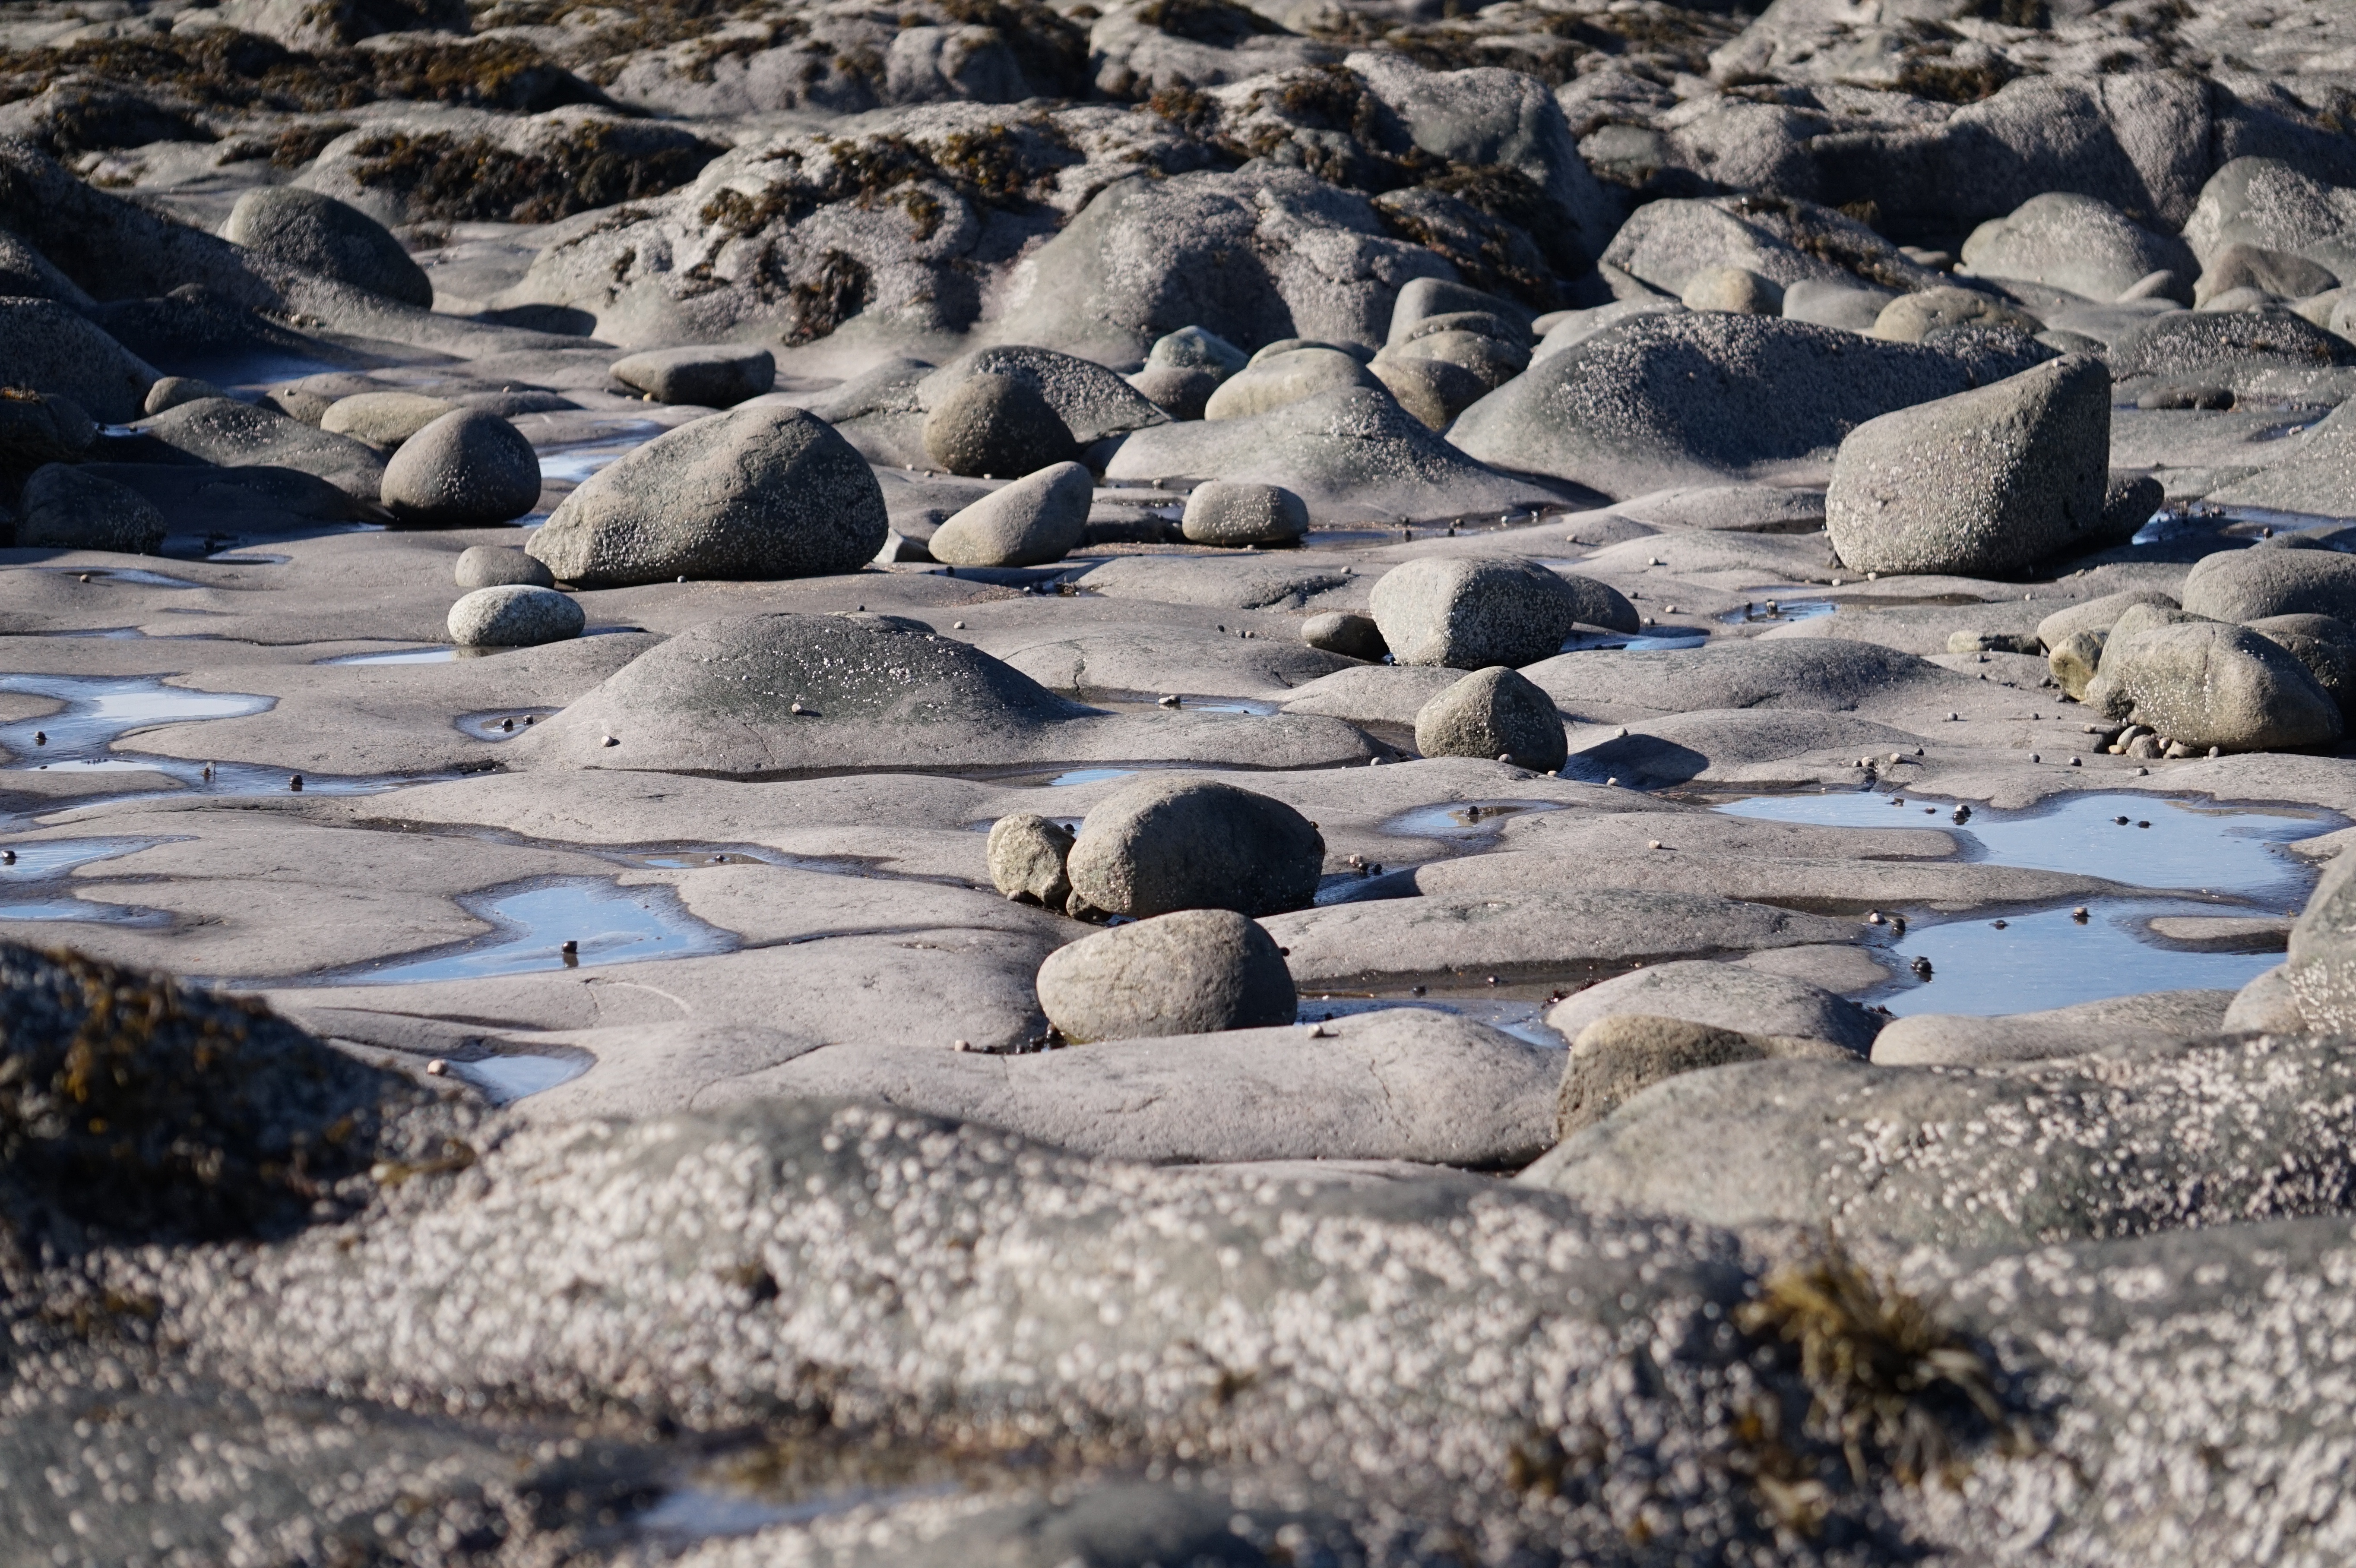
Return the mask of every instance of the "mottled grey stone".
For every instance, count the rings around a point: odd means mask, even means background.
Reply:
[[[482,545],[470,547],[459,555],[453,570],[457,586],[469,589],[519,585],[552,588],[556,581],[546,566],[519,547]]]
[[[1429,700],[1419,709],[1415,720],[1416,747],[1424,757],[1456,756],[1510,760],[1516,765],[1541,773],[1560,769],[1568,754],[1561,718],[1546,694],[1515,670],[1500,666],[1474,671]]]
[[[5,362],[7,384],[66,397],[102,421],[125,422],[142,418],[146,393],[158,376],[156,371],[71,307],[48,299],[0,298],[0,362]]]
[[[1058,949],[1042,965],[1037,980],[1041,1006],[1056,1029],[1075,1043],[1197,1034],[1290,1024],[1297,1006],[1294,986],[1276,944],[1256,923],[1228,909],[1184,909],[1113,928]]]
[[[2356,558],[2329,549],[2250,549],[2214,552],[2195,562],[2180,591],[2184,610],[2217,620],[2244,622],[2287,614],[2323,614],[2356,622]]]
[[[1265,414],[1322,393],[1348,388],[1377,386],[1376,379],[1357,358],[1331,347],[1307,347],[1270,357],[1257,355],[1248,367],[1226,378],[1205,403],[1204,418],[1215,421]]]
[[[924,417],[923,432],[925,450],[933,462],[953,474],[991,477],[1030,473],[1071,460],[1079,449],[1073,433],[1034,386],[1010,377],[982,372],[967,376],[941,394]]]
[[[1265,795],[1221,783],[1156,778],[1148,773],[1127,783],[1088,811],[1066,864],[1076,900],[1097,911],[1141,918],[1182,909],[1217,908],[1256,916],[1302,907],[1312,900],[1323,866],[1324,842],[1316,827],[1290,806]]]
[[[1000,818],[992,824],[988,836],[986,856],[994,886],[1010,898],[1062,911],[1072,890],[1066,865],[1076,836],[1059,823],[1036,814],[1023,813]]]
[[[1473,669],[1495,664],[1521,667],[1553,656],[1580,623],[1632,633],[1642,624],[1633,606],[1617,591],[1593,580],[1558,573],[1530,560],[1426,557],[1394,568],[1376,581],[1370,606],[1387,645],[1398,662]]]
[[[476,527],[508,521],[530,510],[537,504],[542,484],[539,462],[530,442],[505,418],[477,410],[458,410],[436,417],[403,442],[386,465],[380,491],[383,503],[406,525],[420,527]]]
[[[451,641],[461,646],[530,646],[579,636],[585,625],[585,614],[575,600],[551,588],[522,584],[478,588],[461,597],[451,608],[447,624]]]
[[[366,443],[321,431],[309,424],[268,409],[225,398],[187,401],[138,422],[137,428],[168,446],[206,462],[227,466],[264,465],[294,469],[328,481],[356,498],[371,502],[380,499],[386,465],[383,455]]]
[[[2058,191],[2034,197],[2006,217],[1981,223],[1965,241],[1960,254],[1964,268],[1977,276],[2037,283],[2103,302],[2115,301],[2153,272],[2169,271],[2179,279],[2191,277],[2195,265],[2190,250],[2174,236],[2155,232],[2132,220],[2109,203],[2087,196]]]
[[[926,545],[934,560],[955,565],[1001,567],[1034,566],[1059,560],[1083,542],[1094,488],[1094,479],[1082,464],[1066,462],[1040,469],[979,498],[943,521]]]
[[[754,346],[701,345],[644,351],[616,361],[610,368],[615,379],[667,404],[693,404],[724,409],[770,391],[775,384],[775,359],[769,350]]]
[[[2337,742],[2344,731],[2338,704],[2297,658],[2258,633],[2221,622],[2190,621],[2130,629],[2125,616],[2105,640],[2096,675],[2084,689],[2085,705],[2113,718],[2127,719],[2190,749],[2236,752],[2297,749]],[[2128,613],[2140,620],[2152,610],[2147,606]]]
[[[1645,1014],[1753,1034],[1809,1038],[1828,1041],[1857,1056],[1868,1052],[1886,1021],[1857,1003],[1807,982],[1734,964],[1691,959],[1654,965],[1589,987],[1553,1006],[1546,1015],[1549,1027],[1571,1040],[1597,1020],[1622,1014]]]
[[[2124,1050],[2210,1035],[2223,1029],[2232,991],[2194,989],[2162,991],[2098,999],[2051,1009],[1990,1017],[1918,1013],[1890,1022],[1872,1043],[1872,1059],[1877,1064],[1979,1066],[2061,1059],[2106,1050]]]
[[[333,197],[295,186],[268,186],[248,190],[237,199],[222,229],[222,237],[275,263],[332,279],[420,308],[432,308],[435,293],[430,279],[396,238],[373,218]]]
[[[1309,646],[1362,660],[1380,660],[1388,650],[1378,624],[1372,617],[1351,612],[1325,612],[1305,618],[1301,626],[1301,640]]]
[[[329,433],[346,435],[388,450],[397,447],[435,420],[456,410],[457,405],[439,398],[398,391],[374,391],[339,399],[324,411],[317,421],[320,429]],[[174,396],[164,406],[169,407],[189,400]],[[151,390],[150,402],[157,400]]]
[[[14,541],[17,547],[154,553],[167,532],[166,519],[158,509],[134,490],[72,465],[53,463],[36,470],[27,482],[20,498]]]
[[[1738,1062],[1773,1060],[1855,1061],[1855,1053],[1824,1040],[1806,1038],[1782,1039],[1661,1016],[1632,1012],[1610,1014],[1587,1024],[1571,1041],[1557,1102],[1557,1135],[1563,1139],[1606,1117],[1626,1101],[1656,1083],[1683,1073]]]
[[[1297,542],[1309,528],[1308,510],[1300,497],[1281,486],[1214,480],[1199,485],[1188,496],[1181,525],[1183,536],[1191,543],[1232,547],[1287,545]]]

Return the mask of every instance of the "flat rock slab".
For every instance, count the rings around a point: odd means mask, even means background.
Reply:
[[[2201,1037],[2220,1030],[2235,992],[2195,989],[2148,993],[2096,1000],[2059,1008],[1993,1017],[1917,1014],[1892,1022],[1874,1042],[1873,1059],[1877,1064],[1898,1066],[1987,1066],[2047,1061],[2103,1051],[2122,1044],[2141,1045]]]

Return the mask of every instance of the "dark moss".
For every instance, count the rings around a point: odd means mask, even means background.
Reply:
[[[668,135],[654,141],[607,123],[592,122],[575,128],[567,138],[519,154],[491,141],[444,133],[391,133],[368,137],[353,147],[352,176],[365,187],[402,194],[414,219],[544,223],[588,210],[662,194],[691,180],[722,149],[705,142]]]
[[[1287,29],[1247,6],[1229,0],[1149,0],[1135,12],[1138,20],[1162,32],[1194,42],[1227,48],[1235,48],[1254,37],[1286,34]]]
[[[1376,197],[1374,205],[1378,217],[1395,236],[1435,251],[1454,265],[1465,283],[1486,292],[1511,298],[1539,313],[1559,307],[1562,293],[1553,267],[1530,237],[1519,228],[1431,185]]]
[[[869,270],[856,259],[830,249],[821,259],[814,274],[793,283],[787,294],[794,321],[784,337],[787,345],[797,347],[827,336],[873,301],[873,289]]]
[[[1054,123],[1043,117],[995,123],[980,132],[955,132],[931,145],[895,133],[823,143],[824,157],[809,158],[789,150],[770,161],[768,187],[758,199],[730,187],[720,191],[701,210],[701,220],[745,237],[778,223],[792,224],[823,207],[851,200],[870,208],[886,201],[903,205],[918,222],[920,236],[930,236],[942,216],[937,199],[910,189],[926,184],[944,186],[974,206],[1014,209],[1033,205],[1041,183],[1079,157]]]
[[[1900,69],[1897,84],[1901,91],[1921,98],[1956,104],[1969,104],[1991,97],[2019,72],[2000,57],[1992,55],[1979,62],[1961,66],[1944,57],[1923,56],[1909,59]]]
[[[87,153],[137,147],[163,142],[211,143],[213,133],[193,122],[184,111],[138,92],[96,80],[78,79],[57,83],[46,101],[37,143],[52,155],[65,159]]]
[[[1087,27],[1035,0],[936,0],[936,7],[947,22],[995,28],[1016,54],[1027,83],[1047,95],[1076,99],[1087,96],[1092,87]]]

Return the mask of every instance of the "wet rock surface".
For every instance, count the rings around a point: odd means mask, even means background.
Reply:
[[[2346,704],[2356,692],[2353,30],[2340,9],[2245,4],[1713,8],[1585,0],[1432,5],[683,3],[33,0],[0,9],[0,1528],[26,1563],[458,1565],[1145,1563],[2336,1563],[2349,1558],[2347,1058],[2356,1011]]]

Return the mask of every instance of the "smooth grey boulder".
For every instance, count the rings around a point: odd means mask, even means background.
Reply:
[[[0,469],[26,472],[48,464],[79,462],[88,453],[99,436],[96,424],[80,406],[60,396],[47,395],[17,388],[0,389]]]
[[[478,588],[459,598],[449,612],[447,625],[452,643],[463,647],[516,647],[535,645],[578,637],[585,626],[585,613],[575,600],[551,588],[524,584]]]
[[[694,404],[724,409],[770,391],[775,384],[775,358],[769,350],[753,346],[700,345],[640,352],[614,362],[609,372],[617,380],[666,404]]]
[[[919,408],[935,411],[970,378],[991,376],[1014,381],[1038,394],[1079,446],[1086,447],[1108,437],[1169,422],[1169,416],[1105,365],[1049,348],[1012,343],[978,349],[922,378],[913,389]],[[1044,461],[1001,472],[1026,472],[1044,464]]]
[[[1494,389],[1496,383],[1449,360],[1422,357],[1401,357],[1387,354],[1376,357],[1367,369],[1405,410],[1430,430],[1443,432],[1463,411]]]
[[[27,481],[20,497],[14,542],[18,547],[153,553],[160,545],[168,528],[162,512],[134,490],[72,465],[53,463],[37,469]]]
[[[1216,334],[1197,326],[1187,326],[1165,335],[1153,343],[1146,357],[1146,368],[1210,371],[1221,379],[1244,368],[1250,357],[1244,350]]]
[[[2036,196],[2006,217],[1981,223],[1964,242],[1960,270],[1976,276],[2031,282],[2104,302],[2115,301],[2155,272],[2169,271],[2180,280],[2190,278],[2197,268],[2190,249],[2176,237],[2146,229],[2106,202],[2086,196],[2057,191]]]
[[[1312,901],[1323,870],[1325,841],[1314,825],[1278,800],[1223,783],[1143,775],[1107,795],[1087,815],[1066,864],[1076,905],[1140,919],[1182,909],[1226,909],[1254,917],[1303,907]]]
[[[2102,1051],[2135,1049],[2214,1034],[2223,1029],[2234,991],[2191,988],[2103,998],[2052,1009],[1989,1017],[1922,1013],[1891,1021],[1873,1041],[1871,1056],[1875,1064],[1978,1066],[2061,1059]]]
[[[386,450],[396,448],[437,419],[456,410],[458,405],[439,398],[401,391],[377,391],[356,394],[337,400],[323,412],[317,421],[319,429],[329,433],[346,435]],[[162,405],[166,408],[193,399],[172,396]],[[150,403],[157,401],[152,390]]]
[[[2223,163],[2210,176],[2183,227],[2183,237],[2205,264],[2233,245],[2244,244],[2311,257],[2344,276],[2356,275],[2356,191],[2276,157],[2241,156]]]
[[[2269,1037],[2139,1046],[2124,1041],[2076,1058],[1995,1068],[1899,1067],[1785,1061],[1731,1065],[1676,1075],[1626,1102],[1612,1116],[1577,1134],[1522,1174],[1522,1182],[1720,1225],[1832,1224],[1937,1247],[2007,1249],[2348,1211],[2351,1202],[2342,1149],[2356,1125],[2356,1061],[2334,1040]]]
[[[987,838],[986,858],[995,888],[1009,898],[1062,911],[1071,891],[1066,864],[1076,836],[1061,824],[1038,814],[1023,813],[999,818],[992,824]]]
[[[1318,394],[1355,387],[1373,387],[1380,383],[1356,357],[1332,347],[1308,347],[1269,357],[1256,357],[1247,368],[1226,378],[1205,402],[1203,418],[1215,421],[1266,414]]]
[[[1300,496],[1278,485],[1214,480],[1199,485],[1188,495],[1180,528],[1188,542],[1225,547],[1279,546],[1297,543],[1309,528],[1309,514]]]
[[[1563,712],[1596,722],[1622,722],[1708,710],[1750,709],[1791,711],[1793,723],[1807,723],[1807,714],[1836,714],[1918,722],[1925,708],[1947,706],[1971,682],[1921,657],[1879,645],[1831,638],[1786,639],[1751,638],[1683,650],[1593,650],[1564,655],[1525,668],[1524,673],[1551,695]]]
[[[2319,685],[2340,704],[2344,719],[2356,708],[2356,627],[2337,616],[2308,613],[2296,613],[2260,618],[2245,623],[2246,628],[2282,646],[2304,666]]]
[[[135,428],[170,447],[205,462],[226,466],[264,465],[294,469],[325,479],[358,499],[374,502],[380,497],[387,460],[373,446],[349,437],[333,434],[267,409],[223,397],[186,402],[137,423]]]
[[[1205,368],[1184,368],[1150,364],[1127,379],[1131,385],[1175,420],[1189,421],[1202,419],[1209,399],[1221,384],[1220,373]]]
[[[1043,963],[1036,980],[1040,1004],[1054,1027],[1074,1043],[1202,1034],[1290,1024],[1298,1004],[1294,986],[1276,944],[1256,922],[1227,909],[1185,909],[1116,927],[1058,949]]]
[[[1633,633],[1642,624],[1633,605],[1614,589],[1590,579],[1558,573],[1532,560],[1435,558],[1416,560],[1394,568],[1376,581],[1371,596],[1372,613],[1390,651],[1399,663],[1476,669],[1494,665],[1524,666],[1554,656],[1580,624]]]
[[[1034,386],[1011,377],[983,372],[968,376],[942,394],[925,415],[921,432],[926,453],[935,464],[953,474],[973,476],[1026,474],[1070,461],[1080,449],[1073,432]]]
[[[945,520],[926,543],[932,559],[951,565],[987,567],[1025,567],[1058,561],[1083,542],[1094,488],[1093,477],[1081,464],[1066,462],[1032,473],[972,502]]]
[[[2219,551],[2201,558],[2188,573],[2180,593],[2185,611],[2221,621],[2247,622],[2289,614],[2324,614],[2356,623],[2356,558],[2326,549],[2251,549]]]
[[[1779,1038],[1640,1012],[1611,1013],[1586,1025],[1571,1040],[1557,1101],[1557,1135],[1564,1139],[1612,1115],[1619,1106],[1654,1084],[1686,1072],[1738,1062],[1773,1060],[1855,1061],[1855,1053],[1824,1040],[1811,1038]]]
[[[2237,242],[2213,253],[2194,283],[2195,305],[2223,304],[2218,297],[2242,289],[2253,289],[2277,299],[2298,300],[2330,290],[2341,281],[2331,270],[2310,259],[2288,252]]]
[[[1530,335],[1531,316],[1526,306],[1459,282],[1427,276],[1411,279],[1400,288],[1393,304],[1386,340],[1388,345],[1403,344],[1426,330],[1438,319],[1481,315],[1496,321],[1515,337],[1526,341]]]
[[[144,412],[151,416],[184,403],[208,398],[219,398],[226,395],[222,389],[210,382],[196,378],[166,376],[159,378],[149,389],[143,404]]]
[[[2279,457],[2248,476],[2218,487],[2205,498],[2221,506],[2270,509],[2329,517],[2356,516],[2356,405],[2343,403],[2302,433],[2284,438]]]
[[[1425,757],[1459,756],[1507,761],[1536,772],[1549,773],[1561,767],[1568,755],[1564,727],[1550,698],[1516,671],[1499,666],[1475,671],[1428,700],[1415,714],[1416,748]]]
[[[2110,437],[2110,376],[2099,360],[2072,356],[1984,387],[1882,415],[1858,427],[1841,443],[1826,497],[1826,529],[1841,561],[1854,571],[1992,577],[2101,539]]]
[[[1788,319],[1837,328],[1860,335],[1870,334],[1881,313],[1897,295],[1889,291],[1864,284],[1825,279],[1810,279],[1793,283],[1783,293],[1782,315]]]
[[[2256,309],[2234,311],[2176,312],[2157,315],[2114,341],[2108,357],[2113,375],[2120,379],[2151,375],[2182,379],[2220,373],[2229,367],[2249,365],[2309,369],[2356,365],[2356,345],[2282,309]]]
[[[1619,496],[1748,476],[1833,447],[1853,428],[1887,411],[1966,390],[1971,382],[1960,361],[1932,347],[1864,340],[1841,329],[1773,317],[1681,312],[1637,315],[1548,357],[1463,411],[1448,439],[1472,456],[1499,467],[1554,476]]]
[[[2308,1029],[2337,1038],[2356,1034],[2356,858],[2343,854],[2330,860],[2292,928],[2282,974]]]
[[[1751,315],[1773,315],[1782,314],[1783,289],[1773,281],[1742,267],[1724,266],[1703,269],[1689,276],[1679,295],[1680,303],[1691,311],[1713,311]]]
[[[526,547],[561,580],[588,587],[616,587],[676,579],[782,579],[854,571],[876,556],[889,529],[885,505],[872,468],[830,425],[798,410],[761,407],[715,415],[668,432],[601,470],[565,496]]]
[[[1867,1054],[1885,1022],[1858,1004],[1807,982],[1736,964],[1687,959],[1650,965],[1588,987],[1550,1008],[1545,1017],[1549,1027],[1571,1040],[1598,1020],[1624,1014],[1648,1015],[1755,1035],[1806,1038],[1831,1042],[1856,1057]]]
[[[546,566],[521,547],[480,545],[470,547],[459,555],[454,566],[455,580],[461,588],[473,589],[516,585],[552,588],[556,581]]]
[[[296,186],[267,186],[245,191],[234,204],[221,231],[222,237],[278,265],[310,272],[423,309],[431,309],[435,293],[430,279],[391,232],[371,217],[329,196]]]
[[[2191,751],[2246,752],[2297,749],[2335,743],[2344,732],[2339,705],[2296,656],[2258,633],[2221,622],[2187,620],[2130,628],[2125,616],[2104,641],[2097,673],[2085,688],[2083,701],[2099,713],[2139,724]],[[2147,606],[2128,612],[2139,622],[2154,613]]]
[[[67,398],[101,421],[123,424],[142,418],[147,393],[159,373],[71,307],[49,299],[0,297],[0,359],[7,384]]]
[[[2043,618],[2037,626],[2037,637],[2050,649],[2058,648],[2064,640],[2080,632],[2107,633],[2127,609],[2141,603],[2170,610],[2182,608],[2175,596],[2156,589],[2134,589],[2101,596],[2061,609]]]
[[[1403,343],[1387,347],[1377,357],[1388,360],[1427,360],[1450,365],[1466,371],[1486,389],[1501,386],[1526,368],[1531,359],[1531,347],[1526,340],[1497,336],[1504,325],[1481,316],[1453,318],[1466,322],[1465,326],[1448,328],[1445,317],[1432,324],[1436,330],[1419,331]]]
[[[1307,617],[1301,624],[1301,634],[1304,645],[1353,658],[1372,661],[1381,659],[1388,651],[1378,624],[1370,616],[1352,612],[1325,612]]]
[[[1874,324],[1870,336],[1888,342],[1920,344],[1937,334],[1966,326],[2005,326],[2027,335],[2034,335],[2043,325],[2036,317],[1983,291],[1944,285],[1899,295],[1885,307]]]
[[[456,410],[434,419],[402,443],[386,465],[380,494],[383,502],[400,521],[411,527],[441,528],[479,527],[504,522],[529,512],[537,505],[542,483],[539,460],[528,439],[503,417],[476,410]]]

